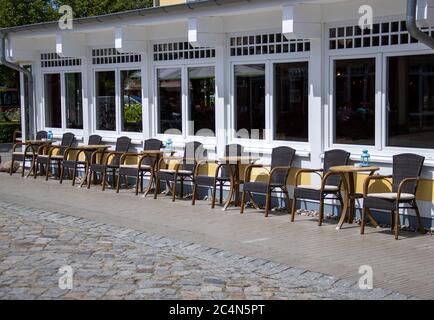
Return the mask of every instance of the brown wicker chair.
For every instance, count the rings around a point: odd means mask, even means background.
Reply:
[[[131,144],[131,139],[128,137],[121,137],[117,139],[116,145],[114,151],[97,151],[92,154],[90,168],[88,174],[88,183],[87,187],[90,188],[91,182],[93,176],[93,180],[96,184],[98,174],[102,174],[102,191],[105,191],[107,178],[107,173],[111,173],[113,182],[113,188],[116,189],[116,173],[119,168],[120,164],[120,160],[123,155],[128,152]],[[98,156],[100,157],[98,162]]]
[[[421,173],[425,158],[421,156],[413,154],[402,154],[393,157],[393,175],[389,176],[380,176],[380,175],[368,177],[364,186],[364,203],[361,222],[361,234],[364,234],[367,214],[371,209],[386,210],[390,212],[391,216],[391,229],[395,231],[395,238],[398,241],[400,225],[400,209],[405,208],[401,205],[406,205],[406,207],[415,210],[420,233],[426,233],[422,223],[419,209],[416,200],[416,194]],[[372,181],[389,181],[385,179],[392,179],[392,192],[384,193],[369,193],[369,186]]]
[[[161,158],[158,167],[156,175],[156,186],[154,195],[154,199],[157,199],[158,190],[159,190],[160,181],[165,181],[168,186],[172,183],[171,193],[172,195],[172,201],[175,202],[176,198],[176,186],[178,182],[181,184],[181,189],[180,196],[183,197],[184,187],[185,180],[194,182],[194,175],[196,171],[196,166],[201,159],[196,155],[203,154],[203,144],[199,142],[190,142],[185,145],[183,157],[175,157]],[[164,161],[177,161],[176,165],[174,169],[166,169],[162,168]]]
[[[52,163],[57,164],[58,170],[58,175],[60,179],[61,164],[64,159],[64,154],[67,149],[71,147],[75,139],[75,135],[72,133],[65,133],[62,137],[61,144],[58,146],[53,146],[47,147],[47,151],[46,154],[38,154],[36,161],[36,170],[34,170],[34,177],[36,180],[38,168],[45,170],[45,178],[47,182],[48,180],[49,174]]]
[[[18,142],[15,136],[14,139],[15,142],[12,151],[12,162],[11,166],[10,175],[12,175],[14,166],[14,162],[22,162],[22,177],[24,177],[25,171],[25,161],[31,161],[31,165],[30,168],[32,169],[35,167],[36,159],[38,155],[40,147],[37,151],[34,145],[27,145],[23,142]],[[36,135],[36,140],[47,139],[47,131],[39,131]],[[25,150],[21,151],[17,151],[17,147],[21,147]]]
[[[333,150],[325,152],[324,165],[324,169],[320,169],[316,170],[312,169],[303,169],[299,170],[296,176],[296,186],[294,192],[294,196],[292,208],[291,221],[295,222],[296,205],[298,199],[306,199],[320,202],[319,215],[319,226],[321,226],[324,218],[324,202],[327,196],[332,196],[340,202],[341,208],[343,208],[343,201],[341,193],[341,188],[342,180],[341,176],[329,172],[329,168],[336,166],[343,166],[348,165],[350,155],[351,154],[343,150]],[[302,173],[311,173],[319,175],[321,178],[321,186],[307,185],[299,185],[298,181]]]
[[[227,184],[232,182],[232,173],[235,169],[236,166],[228,164],[219,164],[217,160],[213,162],[217,165],[214,176],[202,175],[199,174],[199,171],[202,166],[209,164],[209,161],[204,161],[197,164],[194,182],[193,192],[192,205],[195,205],[197,197],[197,189],[199,186],[208,187],[212,188],[212,208],[215,209],[217,188],[218,186],[220,193],[219,198],[219,202],[221,206],[223,203],[223,187]],[[233,144],[231,145],[227,145],[225,149],[225,157],[234,156],[242,156],[244,151],[244,147],[238,144]]]
[[[273,148],[271,163],[271,171],[269,171],[267,182],[251,181],[251,173],[254,168],[263,168],[265,169],[263,165],[258,165],[254,164],[247,167],[245,173],[245,179],[242,196],[240,214],[244,213],[246,198],[246,194],[247,192],[254,203],[252,194],[266,194],[265,216],[268,218],[271,207],[271,193],[277,189],[280,189],[285,194],[289,211],[290,201],[287,186],[287,182],[294,158],[295,158],[296,151],[289,147],[279,147],[274,149]]]
[[[88,159],[90,159],[92,155],[90,151],[84,151],[79,148],[70,147],[66,150],[64,154],[64,159],[61,166],[62,166],[60,176],[60,183],[62,185],[65,173],[65,170],[69,177],[72,170],[72,186],[75,186],[75,181],[77,174],[77,169],[82,168],[84,169],[85,176],[87,176],[88,166]],[[88,141],[88,145],[100,145],[102,141],[102,137],[98,135],[91,135]],[[78,159],[84,154],[85,158],[82,160]],[[73,159],[71,153],[76,152],[75,156]]]
[[[125,185],[128,189],[128,182],[127,177],[135,177],[136,182],[135,192],[137,196],[139,193],[139,185],[140,187],[140,192],[143,193],[143,187],[144,177],[146,173],[150,173],[150,178],[148,187],[145,196],[148,195],[151,189],[154,182],[154,175],[156,166],[158,162],[159,157],[147,155],[142,152],[140,153],[126,153],[121,157],[117,183],[117,192],[118,194],[120,189],[121,183],[121,177],[125,177]],[[157,139],[149,139],[144,142],[144,151],[158,151],[163,147],[163,142]],[[128,158],[136,158],[137,164],[129,165],[125,163]]]

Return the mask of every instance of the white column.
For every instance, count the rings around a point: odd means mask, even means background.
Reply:
[[[81,70],[82,74],[83,106],[83,143],[86,144],[88,143],[89,137],[91,134],[91,115],[90,110],[91,106],[92,92],[90,89],[90,86],[92,82],[91,74],[87,71],[91,68],[91,57],[89,57],[89,51],[87,51],[87,55],[81,58],[81,64],[82,62]]]
[[[321,39],[311,39],[311,56],[309,64],[309,138],[311,149],[311,166],[316,169],[322,167],[322,162],[321,155],[324,150],[323,137],[324,139],[324,110],[322,98],[322,81],[323,59]],[[312,181],[316,183],[320,181]]]
[[[216,47],[215,72],[216,89],[215,98],[215,111],[217,148],[216,149],[218,156],[223,156],[226,144],[227,144],[227,118],[226,95],[227,89],[229,85],[226,81],[227,60],[226,53],[226,42],[224,46]]]
[[[153,124],[154,122],[152,108],[154,100],[153,87],[153,56],[152,51],[153,49],[149,41],[147,41],[145,53],[142,56],[142,108],[143,130],[143,135],[144,139],[149,139],[153,137]]]

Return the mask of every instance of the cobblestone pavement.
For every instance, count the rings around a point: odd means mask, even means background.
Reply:
[[[0,202],[0,299],[409,299],[410,297],[382,289],[363,291],[354,283],[265,260],[247,257],[208,247],[149,234],[52,212],[43,211],[9,203]],[[72,290],[60,290],[58,284],[60,275],[59,268],[66,265],[72,266],[74,273]]]

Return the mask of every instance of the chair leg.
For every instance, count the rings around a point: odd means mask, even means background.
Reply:
[[[102,191],[105,191],[106,183],[106,175],[107,177],[106,169],[104,169],[102,173]]]
[[[151,170],[150,175],[148,186],[145,192],[144,197],[148,197],[147,196],[150,192],[152,189],[152,187],[155,182],[155,177],[153,172]],[[142,181],[142,185],[143,187],[144,180],[143,178]],[[157,190],[156,186],[155,185],[155,190]]]
[[[265,212],[265,216],[266,218],[269,217],[269,214],[271,202],[271,190],[268,190],[267,192],[266,199]]]
[[[22,170],[21,175],[23,178],[25,175],[25,160],[27,159],[24,158],[22,166]],[[13,167],[10,168],[13,169]]]
[[[120,180],[121,182],[121,176],[119,172],[119,176],[117,180],[116,187],[116,193],[119,193],[120,189],[120,184],[121,184]]]
[[[75,164],[73,169],[72,180],[72,186],[75,186],[75,182],[77,174],[77,164]],[[86,171],[85,174],[86,176]]]
[[[9,173],[11,177],[13,173],[13,169],[15,161],[12,157],[11,166],[9,170]]]
[[[87,171],[87,189],[90,189],[91,184],[92,180],[93,171],[91,170],[90,169],[88,173]]]
[[[172,202],[175,202],[176,200],[176,183],[177,179],[176,176],[173,182],[172,193]]]
[[[216,182],[215,180],[213,185],[212,192],[212,209],[214,209],[216,204],[216,199],[217,187]],[[220,183],[221,188],[222,188],[222,184]]]
[[[154,195],[154,199],[157,199],[157,195],[159,187],[158,189],[158,187],[160,183],[160,181],[156,176],[155,178],[155,186]]]
[[[286,199],[287,203],[288,213],[291,214],[291,207],[289,193],[287,188],[286,187],[283,189]]]
[[[322,226],[322,225],[324,218],[324,199],[322,196],[320,200],[319,215],[319,224],[317,225],[321,226]]]
[[[60,175],[59,178],[59,183],[62,184],[63,184],[64,172],[64,168],[65,170],[64,166],[61,166],[60,172],[59,175]],[[69,173],[69,168],[68,171]]]
[[[137,173],[136,178],[136,182],[135,195],[138,196],[139,192],[139,185],[141,180],[140,179],[140,173]]]
[[[366,216],[367,212],[367,208],[365,207],[363,207],[362,212],[361,219],[360,234],[363,235],[364,235],[365,231]]]
[[[220,183],[219,190],[220,191],[219,198],[219,204],[222,205],[223,203],[223,183]]]
[[[291,222],[294,222],[295,220],[296,208],[297,198],[294,197],[292,204],[291,217]]]
[[[194,207],[196,203],[197,191],[197,185],[195,184],[193,185],[192,200],[192,204]]]
[[[400,223],[399,211],[399,207],[398,206],[395,212],[395,239],[397,240],[399,239]]]
[[[144,190],[143,184],[144,182],[144,172],[142,172],[144,171],[140,172],[140,193],[143,194]]]
[[[240,214],[244,214],[245,207],[246,197],[246,191],[243,190],[242,195],[241,203]]]
[[[48,181],[48,179],[50,168],[50,162],[49,160],[46,166],[46,173],[45,180]]]
[[[416,214],[419,230],[419,231],[421,234],[425,234],[425,229],[423,225],[419,209],[416,201],[414,201],[414,209]]]
[[[395,225],[394,226],[395,221],[394,223],[395,218],[394,216],[394,212],[395,211],[391,210],[390,219],[390,225],[391,231],[394,231]]]
[[[181,178],[181,181],[180,194],[181,199],[183,199],[184,195],[184,178]]]

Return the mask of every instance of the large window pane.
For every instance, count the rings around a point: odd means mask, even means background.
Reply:
[[[82,84],[81,73],[65,73],[65,90],[66,98],[65,96],[66,110],[66,118],[67,128],[74,129],[83,129],[83,120],[82,97]]]
[[[142,132],[142,95],[141,72],[140,70],[127,70],[125,71],[121,71],[121,115],[122,131],[127,132]]]
[[[335,62],[335,110],[336,112],[335,143],[363,145],[375,145],[375,59],[340,60]]]
[[[97,130],[116,131],[116,108],[115,71],[103,71],[101,72],[96,72],[96,126]]]
[[[308,62],[303,63],[284,63],[275,65],[275,124],[275,139],[279,140],[308,142]]]
[[[239,65],[235,66],[235,110],[236,114],[235,119],[235,131],[247,130],[252,138],[264,139],[265,119],[265,64],[259,64],[257,65]],[[252,136],[252,130],[256,130],[255,131]]]
[[[216,135],[210,133],[215,131],[215,72],[214,67],[197,67],[188,69],[189,77],[189,121],[194,122],[194,129],[190,133],[194,135],[211,136]]]
[[[434,148],[434,55],[422,55],[419,56],[393,57],[389,58],[388,91],[388,145],[396,147],[427,148]]]
[[[45,100],[45,118],[46,126],[52,128],[62,128],[61,117],[61,81],[60,74],[45,74],[44,79],[45,94],[44,98]]]
[[[171,68],[169,69],[158,69],[158,93],[159,115],[159,133],[174,134],[180,134],[182,131],[182,102],[181,69],[175,68]]]

